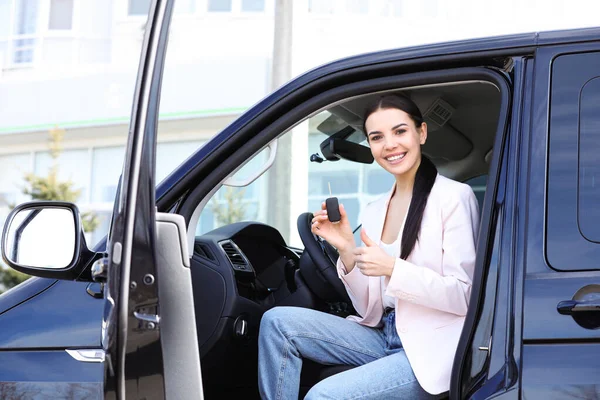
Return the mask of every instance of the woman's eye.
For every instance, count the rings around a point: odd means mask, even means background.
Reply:
[[[372,141],[376,141],[380,139],[382,137],[379,135],[375,135],[371,136],[370,140]]]
[[[405,129],[401,129],[401,130],[396,131],[396,134],[402,134],[406,132],[406,131]]]

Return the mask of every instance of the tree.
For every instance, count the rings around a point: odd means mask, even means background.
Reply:
[[[211,209],[215,216],[218,226],[226,225],[244,220],[246,216],[246,206],[243,201],[245,190],[231,187],[223,187],[224,191],[222,193],[222,200],[213,199]]]
[[[74,188],[74,183],[70,180],[60,181],[58,177],[58,158],[62,151],[62,142],[65,133],[65,129],[55,128],[49,131],[50,139],[50,153],[53,163],[46,176],[38,176],[33,173],[29,173],[25,175],[25,179],[26,185],[23,190],[23,193],[30,196],[32,200],[57,200],[75,203],[81,194],[81,189]],[[90,233],[94,231],[99,223],[97,216],[93,212],[81,213],[83,227],[85,232]]]
[[[3,293],[4,291],[17,285],[29,278],[29,275],[27,275],[2,265],[0,268],[0,293]]]
[[[22,188],[23,193],[30,196],[32,200],[54,200],[70,202],[76,202],[81,194],[81,189],[74,188],[74,184],[71,180],[61,181],[58,177],[58,159],[62,151],[62,142],[65,134],[65,130],[60,128],[54,128],[49,131],[50,141],[49,148],[52,161],[52,165],[46,176],[39,176],[33,173],[27,173],[24,178],[26,185]],[[7,290],[29,278],[29,276],[1,265],[0,267],[0,288],[0,294],[3,290]],[[90,233],[94,231],[99,223],[97,216],[92,212],[87,212],[81,214],[83,228],[85,232]]]

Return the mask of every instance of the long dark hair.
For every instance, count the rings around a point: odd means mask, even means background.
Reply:
[[[406,260],[412,251],[418,239],[422,220],[426,204],[437,175],[437,169],[433,163],[425,156],[421,154],[421,161],[416,173],[413,188],[412,198],[406,219],[401,241],[401,251],[400,258]],[[368,117],[376,111],[382,109],[397,109],[406,112],[414,122],[416,127],[420,128],[424,122],[423,117],[417,105],[409,98],[403,95],[385,95],[375,100],[367,107],[363,116],[363,132],[367,135],[365,124]]]

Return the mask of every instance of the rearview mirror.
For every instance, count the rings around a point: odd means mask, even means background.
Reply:
[[[323,156],[330,161],[336,161],[340,159],[344,159],[355,162],[367,164],[373,163],[374,159],[369,147],[340,138],[330,137],[322,142],[320,146]]]
[[[78,209],[74,204],[63,202],[43,201],[45,202],[30,202],[19,205],[10,213],[5,223],[2,238],[2,259],[11,267],[17,270],[30,275],[69,279],[81,271],[71,271],[77,263],[82,252],[88,252],[83,236]]]

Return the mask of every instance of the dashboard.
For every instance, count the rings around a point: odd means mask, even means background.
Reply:
[[[256,370],[256,359],[258,332],[261,318],[265,311],[277,305],[288,305],[315,308],[317,299],[303,282],[298,269],[302,252],[289,247],[279,232],[271,226],[256,222],[239,222],[221,227],[196,238],[191,263],[191,271],[199,346],[204,380],[213,384],[227,384],[228,369],[243,368],[245,364],[251,370]]]

